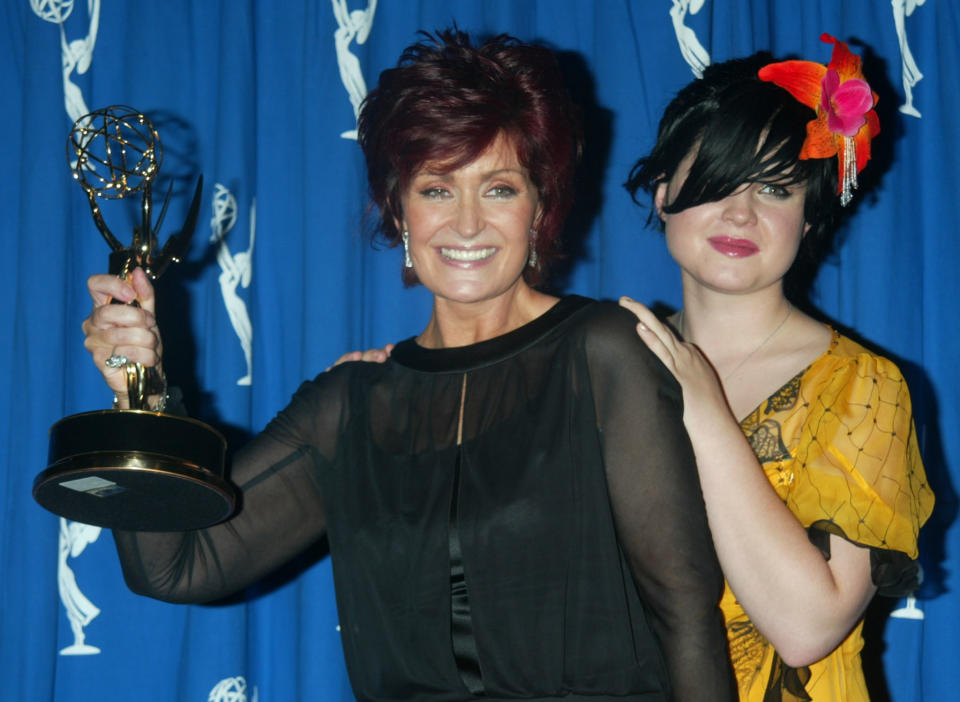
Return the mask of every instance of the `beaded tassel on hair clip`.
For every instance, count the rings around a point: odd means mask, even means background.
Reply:
[[[762,80],[769,81],[786,90],[796,99],[816,111],[817,117],[807,124],[807,135],[799,156],[800,159],[838,157],[839,173],[838,191],[842,205],[846,206],[852,198],[852,191],[857,188],[857,175],[870,159],[870,142],[880,131],[879,121],[874,108],[878,98],[864,78],[859,57],[851,52],[846,44],[825,33],[819,39],[834,46],[830,62],[827,66],[813,62],[793,60],[770,64],[759,70],[758,77]]]

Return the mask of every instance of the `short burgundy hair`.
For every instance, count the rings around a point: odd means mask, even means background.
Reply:
[[[568,94],[554,53],[545,48],[524,43],[508,35],[499,35],[479,46],[473,46],[467,34],[455,28],[430,34],[422,31],[424,40],[405,48],[396,67],[383,71],[362,105],[358,125],[358,141],[364,152],[371,195],[380,212],[379,232],[391,247],[401,242],[397,224],[403,219],[401,195],[416,173],[428,162],[453,171],[474,161],[503,133],[515,145],[519,161],[537,189],[542,213],[538,222],[535,244],[539,265],[525,268],[524,277],[530,285],[540,283],[545,266],[559,254],[559,237],[573,198],[573,175],[581,154],[582,136],[578,113]]]

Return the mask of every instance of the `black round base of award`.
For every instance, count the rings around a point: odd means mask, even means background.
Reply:
[[[58,515],[74,521],[115,529],[138,531],[175,531],[202,528],[226,519],[236,508],[237,491],[224,477],[226,442],[223,436],[210,426],[193,419],[143,410],[105,410],[69,416],[56,423],[50,430],[49,465],[34,481],[33,496],[40,505]]]

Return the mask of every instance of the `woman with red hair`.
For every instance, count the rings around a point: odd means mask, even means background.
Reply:
[[[458,30],[427,37],[405,51],[396,68],[385,71],[364,104],[357,129],[383,237],[403,249],[403,278],[434,293],[433,314],[420,334],[397,344],[385,363],[344,363],[303,384],[287,407],[233,459],[232,478],[243,492],[241,510],[224,524],[189,533],[116,533],[125,579],[139,593],[174,602],[207,602],[237,591],[283,564],[325,534],[329,540],[346,662],[357,699],[465,700],[469,699],[723,701],[734,695],[718,601],[723,583],[709,533],[689,440],[683,430],[679,385],[635,336],[632,315],[617,306],[573,296],[558,299],[535,288],[556,254],[581,145],[579,127],[551,52],[502,36],[476,47]],[[84,326],[87,347],[123,407],[127,401],[121,360],[155,367],[160,361],[151,285],[139,269],[129,281],[95,275],[88,284],[96,306]],[[140,301],[140,307],[108,304],[111,299]]]

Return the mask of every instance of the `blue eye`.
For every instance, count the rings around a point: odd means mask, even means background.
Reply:
[[[439,187],[432,187],[425,189],[420,192],[421,196],[430,199],[440,199],[444,197],[448,194],[446,189]]]

